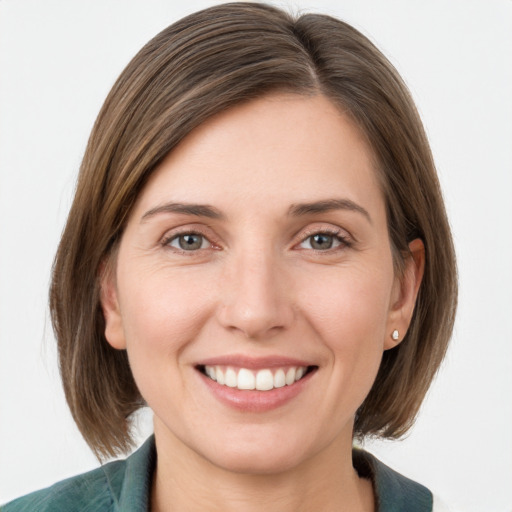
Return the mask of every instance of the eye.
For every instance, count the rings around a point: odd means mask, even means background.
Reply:
[[[339,234],[323,233],[319,232],[311,235],[304,239],[299,245],[302,249],[312,249],[318,251],[325,251],[336,248],[342,246],[347,246],[348,242],[341,236]]]
[[[196,233],[183,233],[178,235],[174,236],[164,243],[166,245],[180,250],[187,251],[195,251],[200,249],[204,249],[208,248],[211,244],[203,235]]]

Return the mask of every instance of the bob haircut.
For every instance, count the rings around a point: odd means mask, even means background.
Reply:
[[[410,328],[401,344],[385,352],[374,385],[356,414],[354,436],[400,437],[410,428],[430,384],[444,356],[453,327],[457,293],[456,265],[453,244],[435,167],[424,129],[408,90],[392,65],[367,38],[345,22],[325,15],[309,14],[294,16],[275,7],[259,3],[238,2],[219,5],[191,14],[162,31],[144,46],[123,71],[110,92],[96,120],[81,166],[74,200],[55,259],[50,294],[50,311],[59,349],[60,369],[66,397],[74,419],[88,444],[100,459],[128,451],[132,444],[130,416],[145,403],[132,376],[126,352],[112,349],[104,337],[105,324],[100,301],[101,273],[115,267],[116,249],[134,204],[155,168],[192,130],[211,117],[238,104],[277,91],[309,96],[323,94],[356,122],[373,152],[374,164],[385,200],[395,271],[399,276],[409,252],[408,243],[418,237],[424,242],[426,254],[425,270]]]

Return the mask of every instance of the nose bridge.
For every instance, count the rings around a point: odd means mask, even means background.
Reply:
[[[285,275],[279,271],[279,257],[268,248],[264,248],[250,244],[236,252],[230,262],[230,268],[226,275],[226,279],[220,315],[221,322],[225,327],[239,331],[249,338],[262,338],[283,329],[290,323],[292,316],[292,309],[285,287]]]

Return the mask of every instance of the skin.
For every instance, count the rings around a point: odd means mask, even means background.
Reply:
[[[152,510],[295,511],[330,510],[370,511],[375,509],[370,481],[359,478],[351,463],[353,416],[372,386],[384,351],[398,344],[408,328],[423,270],[424,251],[420,241],[412,241],[403,276],[394,275],[383,195],[379,187],[370,149],[354,124],[325,97],[274,94],[234,108],[207,121],[184,139],[156,170],[134,206],[120,245],[114,272],[106,273],[102,281],[102,303],[106,321],[106,338],[113,347],[127,351],[138,388],[153,411],[158,458],[152,493]],[[196,366],[200,360],[229,355],[254,357],[281,356],[298,358],[318,367],[297,396],[279,407],[265,412],[240,411],[221,402],[210,392]],[[351,202],[350,207],[290,214],[294,205],[337,199]],[[222,218],[166,210],[169,203],[212,205]],[[178,235],[198,233],[199,249],[181,250]],[[321,233],[327,243],[314,248],[312,235]],[[402,334],[397,342],[390,336],[395,328]]]

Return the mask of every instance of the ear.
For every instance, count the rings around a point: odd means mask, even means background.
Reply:
[[[103,262],[100,269],[100,300],[105,322],[105,337],[109,344],[114,348],[120,350],[126,349],[126,345],[123,324],[119,304],[114,265],[109,262]]]
[[[402,276],[397,276],[393,292],[392,302],[388,320],[388,325],[386,337],[384,343],[384,350],[392,348],[399,344],[404,338],[411,321],[418,292],[424,274],[425,258],[425,249],[422,239],[416,239],[409,243],[409,249],[410,253],[405,260],[405,266]],[[394,330],[398,331],[398,336],[393,336]]]

